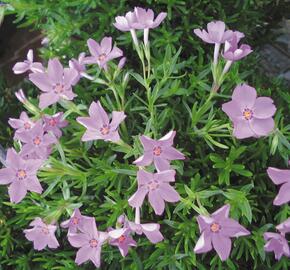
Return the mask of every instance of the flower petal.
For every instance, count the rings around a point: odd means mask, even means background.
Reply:
[[[41,90],[44,92],[48,92],[52,91],[52,83],[50,79],[46,73],[32,73],[30,74],[29,75],[29,80],[34,84]]]
[[[159,172],[161,171],[168,170],[170,169],[170,165],[169,161],[165,159],[160,156],[154,156],[154,164],[156,168]]]
[[[126,115],[122,112],[113,111],[112,114],[112,119],[110,124],[110,128],[113,130],[116,130],[120,124],[126,117]]]
[[[197,254],[209,252],[211,250],[212,250],[211,236],[210,233],[206,232],[202,232],[202,233],[199,238],[194,248],[194,252]]]
[[[89,236],[83,233],[79,233],[77,234],[68,234],[68,240],[70,244],[74,247],[78,248],[84,246],[88,243],[90,239]]]
[[[165,203],[161,196],[160,197],[159,190],[151,190],[153,191],[149,191],[148,197],[150,205],[152,206],[154,210],[157,215],[162,215],[162,214],[164,211],[165,207]]]
[[[55,83],[60,83],[63,81],[63,77],[64,71],[63,67],[59,60],[57,58],[53,58],[48,61],[48,68],[47,73],[49,78]]]
[[[53,104],[57,103],[59,99],[59,95],[58,95],[53,92],[49,92],[51,93],[44,93],[40,95],[40,99],[39,106],[42,110],[43,109]]]
[[[243,85],[239,85],[234,89],[233,93],[232,98],[239,106],[242,111],[246,108],[251,109],[253,108],[256,100],[257,94],[255,88],[252,87],[246,84],[241,84]]]
[[[8,191],[10,197],[10,201],[14,203],[18,203],[26,196],[27,190],[25,186],[21,184],[17,181],[15,181],[9,186]]]
[[[132,163],[135,164],[138,166],[147,166],[151,164],[153,160],[153,155],[152,151],[148,152],[144,152],[144,155],[141,156]]]
[[[254,118],[250,121],[250,127],[257,136],[266,136],[270,134],[273,130],[275,126],[275,122],[274,122],[273,118],[262,119]]]
[[[241,119],[242,113],[242,112],[239,106],[236,101],[232,100],[232,101],[225,103],[222,106],[222,110],[227,114],[229,118],[233,121],[236,119]]]
[[[240,121],[234,122],[234,126],[233,135],[234,136],[239,139],[243,139],[251,137],[256,135],[250,127],[249,122],[250,121],[244,120],[238,120]]]
[[[290,183],[286,183],[281,186],[279,191],[273,202],[274,205],[281,205],[289,202],[290,200]]]
[[[148,192],[148,191],[147,187],[143,186],[140,186],[137,191],[128,199],[129,205],[135,208],[137,207],[141,207],[143,203],[144,199]]]
[[[158,191],[161,197],[164,200],[168,202],[178,202],[180,199],[179,193],[171,186],[169,184],[165,183],[161,183],[159,187]]]
[[[11,183],[15,178],[15,171],[10,168],[4,168],[0,169],[0,185],[5,185]]]
[[[181,160],[185,159],[185,156],[179,151],[178,150],[171,146],[167,147],[162,148],[162,150],[161,157],[162,157],[168,160]]]
[[[162,182],[168,183],[169,182],[175,182],[175,178],[176,172],[175,170],[165,170],[167,171],[162,171],[155,174],[154,173],[154,177],[157,181]]]
[[[267,170],[267,173],[268,175],[274,183],[274,184],[279,185],[283,183],[290,182],[290,170],[283,170],[271,167],[270,166]]]
[[[253,110],[254,116],[256,118],[263,119],[272,117],[275,113],[276,112],[276,108],[274,104],[272,99],[268,97],[258,97],[255,102]]]
[[[214,248],[218,254],[221,260],[224,261],[229,257],[231,250],[231,242],[230,238],[222,236],[221,234],[217,233],[213,233],[212,236],[212,243]]]
[[[77,252],[75,260],[75,263],[79,265],[89,260],[93,254],[94,250],[95,249],[91,248],[88,244],[83,246],[77,251]]]

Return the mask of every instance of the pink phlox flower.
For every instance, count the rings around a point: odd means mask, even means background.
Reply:
[[[82,141],[87,141],[96,140],[103,139],[101,140],[116,142],[120,140],[120,137],[118,132],[118,128],[120,124],[126,117],[125,113],[120,111],[113,111],[111,121],[103,108],[100,102],[92,102],[89,108],[89,117],[78,117],[77,120],[80,124],[88,128],[82,137]]]
[[[234,90],[232,96],[232,101],[222,104],[222,109],[229,117],[232,121],[234,125],[234,129],[233,134],[237,139],[242,139],[250,137],[256,137],[267,136],[274,128],[275,123],[272,117],[275,113],[276,109],[272,99],[268,97],[258,97],[255,89],[246,84],[242,84],[237,86]]]
[[[24,73],[28,71],[30,71],[34,73],[43,73],[45,70],[43,66],[40,62],[33,62],[33,51],[34,50],[30,49],[27,54],[27,59],[22,62],[18,62],[14,65],[13,70],[15,74],[19,74]]]
[[[58,59],[54,58],[49,60],[47,72],[43,73],[33,73],[29,75],[29,80],[33,83],[43,92],[40,96],[39,108],[43,109],[51,105],[56,103],[62,99],[69,100],[73,100],[77,95],[73,93],[72,88],[76,81],[76,77],[78,76],[78,72],[74,69],[70,68],[64,68]]]
[[[55,236],[55,231],[56,233],[57,226],[52,224],[47,224],[43,222],[41,218],[37,217],[29,225],[34,227],[33,228],[24,230],[25,236],[28,240],[33,242],[34,249],[37,250],[42,250],[47,246],[50,248],[54,249],[60,246]]]
[[[37,172],[42,165],[44,161],[39,159],[35,160],[26,160],[21,157],[14,149],[10,148],[7,152],[6,160],[5,164],[7,168],[0,169],[0,184],[3,185],[10,184],[8,190],[11,202],[18,203],[25,197],[28,191],[35,192],[41,194],[43,190],[39,181],[37,177]]]
[[[158,171],[169,170],[170,168],[170,161],[175,160],[181,160],[185,159],[184,155],[173,147],[173,140],[176,134],[176,131],[169,131],[165,136],[158,140],[155,140],[143,135],[139,138],[142,144],[144,149],[144,154],[133,162],[138,166],[149,166],[153,161],[155,166]]]
[[[141,207],[143,203],[145,197],[148,193],[149,202],[157,215],[162,215],[164,211],[165,207],[165,201],[170,202],[176,202],[180,200],[180,197],[177,191],[171,186],[170,187],[170,183],[175,181],[175,170],[168,170],[156,173],[150,173],[143,170],[139,170],[137,174],[138,184],[138,189],[128,200],[130,205],[135,208],[137,207]]]
[[[197,219],[201,235],[197,242],[193,252],[198,253],[196,254],[208,252],[214,248],[222,261],[226,260],[230,256],[231,248],[231,237],[236,237],[245,236],[250,234],[250,232],[240,225],[236,220],[229,218],[230,205],[225,205],[212,214],[213,215],[208,216],[198,215]]]

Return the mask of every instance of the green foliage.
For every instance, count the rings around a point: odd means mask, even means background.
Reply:
[[[257,76],[257,55],[253,55],[233,66],[219,92],[214,98],[210,96],[212,81],[209,61],[210,55],[204,52],[212,48],[201,43],[192,33],[193,28],[202,27],[213,18],[223,20],[232,28],[245,32],[251,45],[260,30],[265,30],[255,25],[263,25],[269,11],[278,8],[273,1],[182,1],[178,0],[162,1],[139,1],[138,5],[152,7],[156,13],[162,11],[168,12],[168,19],[157,29],[150,32],[152,63],[152,72],[147,74],[138,61],[138,53],[132,49],[129,34],[119,32],[112,25],[115,16],[126,12],[136,5],[135,1],[57,0],[15,0],[9,1],[13,8],[9,12],[16,15],[16,23],[22,27],[32,27],[40,30],[49,40],[48,47],[39,50],[45,59],[58,55],[65,65],[71,57],[76,58],[81,51],[86,51],[86,41],[89,37],[99,40],[105,35],[112,35],[128,57],[126,65],[129,70],[103,76],[95,66],[88,71],[92,75],[98,74],[98,79],[91,83],[84,79],[73,89],[78,95],[74,106],[68,102],[45,111],[51,114],[62,109],[70,123],[54,152],[38,175],[45,191],[42,195],[31,193],[19,204],[10,204],[6,187],[0,186],[0,269],[32,270],[45,269],[93,269],[90,263],[78,267],[74,262],[75,250],[68,244],[65,231],[59,229],[56,233],[62,247],[56,250],[33,251],[31,243],[24,238],[23,231],[35,216],[45,217],[49,221],[54,219],[65,220],[75,207],[80,207],[84,214],[96,217],[98,228],[102,230],[115,225],[117,217],[124,212],[133,220],[134,213],[126,201],[136,190],[136,167],[131,163],[142,151],[138,136],[144,133],[158,139],[172,128],[178,132],[175,144],[187,157],[184,163],[177,161],[172,164],[177,171],[176,187],[182,198],[180,203],[167,205],[165,214],[160,217],[154,214],[151,207],[146,203],[142,210],[142,220],[159,222],[166,240],[153,246],[144,238],[138,238],[138,247],[131,250],[126,258],[122,258],[117,249],[106,246],[102,252],[102,269],[231,269],[289,269],[290,263],[285,257],[276,263],[272,254],[265,254],[263,249],[264,241],[262,236],[265,231],[274,230],[274,226],[289,217],[290,210],[289,206],[278,208],[271,204],[277,191],[265,173],[267,166],[286,167],[290,149],[289,144],[290,133],[289,116],[290,100],[288,91],[280,81],[269,82],[264,76]],[[221,110],[221,104],[228,100],[235,85],[246,80],[263,96],[271,96],[278,108],[275,118],[276,129],[268,138],[252,139],[238,141],[231,136],[232,128],[228,118]],[[196,256],[192,251],[200,233],[195,218],[197,214],[211,213],[225,203],[231,203],[231,215],[252,232],[251,236],[233,240],[233,247],[230,259],[223,263],[214,252]],[[116,145],[100,141],[85,144],[80,141],[84,129],[74,121],[77,116],[85,114],[90,103],[99,98],[107,111],[124,109],[127,115],[126,126],[121,126],[120,134],[125,143]],[[7,129],[6,120],[1,122],[0,142],[5,145],[12,142],[12,131]],[[8,110],[7,96],[3,95],[0,99],[1,114]],[[39,92],[29,84],[25,84],[24,89],[35,95]],[[285,7],[282,0],[279,7]],[[31,99],[35,105],[37,100]]]

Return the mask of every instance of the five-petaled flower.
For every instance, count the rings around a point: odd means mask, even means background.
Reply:
[[[82,227],[82,231],[79,233],[68,233],[68,240],[73,247],[79,248],[78,253],[77,251],[75,262],[79,265],[89,260],[93,262],[96,267],[100,267],[101,261],[100,257],[101,253],[102,245],[107,241],[109,237],[115,238],[119,237],[123,234],[125,230],[123,229],[114,230],[107,233],[105,232],[98,231],[96,226],[95,219],[91,217],[91,219],[84,223]]]
[[[139,138],[142,144],[144,149],[144,154],[133,162],[138,166],[149,166],[153,161],[155,166],[158,171],[169,170],[170,168],[170,162],[168,161],[175,160],[181,160],[185,158],[184,155],[173,147],[172,146],[173,142],[176,132],[174,131],[169,131],[165,136],[158,140],[155,140],[143,135]]]
[[[122,50],[115,46],[112,47],[112,38],[110,37],[104,37],[100,43],[100,44],[94,40],[90,38],[87,42],[88,47],[91,54],[91,56],[85,58],[84,63],[89,64],[98,64],[100,68],[105,68],[103,69],[107,70],[107,64],[110,60],[124,56]]]
[[[41,159],[45,159],[48,157],[50,150],[50,146],[55,143],[57,142],[57,140],[55,136],[51,134],[45,134],[44,131],[42,124],[42,121],[38,121],[32,129],[28,132],[19,134],[18,136],[19,138],[24,144],[21,151],[21,154],[25,156],[26,155],[35,154]]]
[[[285,237],[281,234],[277,233],[266,232],[265,234],[264,232],[264,238],[267,242],[264,247],[265,251],[270,252],[272,252],[273,251],[275,255],[275,259],[278,260],[284,255],[288,257],[290,257],[290,252],[288,242]]]
[[[124,258],[128,253],[129,247],[136,247],[137,245],[136,241],[132,238],[131,234],[131,230],[128,228],[127,228],[122,235],[120,235],[112,236],[110,241],[109,242],[110,245],[118,247],[121,254]],[[112,231],[112,229],[109,230]]]
[[[76,77],[78,76],[78,72],[74,69],[70,68],[63,68],[63,67],[57,58],[49,59],[47,72],[43,73],[31,73],[29,76],[30,81],[36,85],[40,90],[44,92],[40,96],[39,108],[43,109],[57,102],[62,99],[71,100],[76,96],[72,90],[72,86],[76,81]]]
[[[34,50],[30,49],[27,54],[27,60],[25,60],[22,62],[18,62],[14,65],[13,70],[15,74],[19,74],[24,73],[30,70],[30,71],[34,73],[39,73],[37,72],[43,73],[45,70],[43,66],[40,62],[33,62],[33,51]]]
[[[0,185],[6,184],[10,184],[8,191],[10,197],[10,201],[15,203],[19,203],[26,195],[28,190],[37,193],[42,193],[42,188],[37,177],[37,171],[41,166],[44,160],[26,160],[21,157],[15,150],[10,148],[7,152],[6,163],[6,168],[0,169]]]
[[[80,52],[78,59],[76,59],[72,58],[69,62],[69,67],[76,70],[78,75],[77,76],[73,82],[72,84],[74,85],[79,81],[81,77],[84,77],[91,80],[94,79],[86,73],[85,61],[86,59],[85,54],[83,51],[81,54]]]
[[[273,130],[274,126],[274,121],[272,117],[275,113],[276,109],[272,99],[268,97],[258,97],[255,89],[245,84],[237,86],[234,90],[232,96],[232,101],[222,104],[222,109],[230,118],[233,121],[234,127],[233,135],[238,139],[242,139],[250,137],[255,137],[266,136]]]
[[[60,128],[66,127],[68,124],[69,123],[65,120],[63,120],[63,112],[59,112],[54,115],[50,116],[51,115],[44,115],[43,119],[44,121],[44,131],[47,132],[51,131],[57,138],[60,138],[62,136],[62,132]]]
[[[208,216],[198,215],[197,219],[201,235],[194,248],[194,252],[198,254],[208,252],[214,248],[222,261],[226,260],[229,257],[231,249],[231,241],[230,237],[236,237],[248,235],[251,233],[233,219],[229,218],[230,205],[225,205],[212,214],[213,215]]]
[[[280,189],[277,195],[274,200],[273,204],[276,205],[281,205],[289,202],[290,200],[290,170],[284,170],[271,167],[267,168],[267,173],[270,178],[273,182],[273,183],[277,185],[281,185]]]
[[[54,249],[60,246],[55,236],[55,231],[56,233],[57,226],[52,224],[48,224],[44,223],[42,219],[38,217],[37,217],[29,225],[34,227],[33,228],[24,230],[25,236],[28,240],[33,242],[34,248],[36,250],[42,250],[47,246],[50,248]]]
[[[104,109],[99,101],[92,103],[89,108],[89,117],[78,117],[77,120],[78,122],[87,128],[87,130],[82,137],[82,141],[88,141],[102,139],[102,140],[116,142],[120,140],[120,137],[118,131],[118,127],[121,122],[126,118],[125,112],[113,111],[112,116],[111,122],[108,116]]]
[[[79,231],[84,231],[84,225],[92,219],[92,217],[84,216],[83,216],[78,208],[76,208],[73,213],[71,217],[67,220],[62,222],[61,225],[62,228],[69,228],[68,231],[68,233],[75,233]]]
[[[10,118],[8,122],[10,126],[16,130],[14,137],[14,139],[17,139],[19,134],[27,132],[32,128],[33,128],[35,124],[28,116],[26,112],[22,112],[20,115],[19,119],[11,118]]]
[[[139,170],[137,174],[138,184],[138,189],[129,200],[129,204],[133,207],[141,207],[143,203],[145,196],[148,194],[149,201],[154,210],[157,215],[161,215],[164,211],[165,207],[165,201],[170,202],[176,202],[180,200],[180,197],[178,193],[169,183],[175,181],[175,170],[168,170],[156,173],[150,173],[143,170]]]

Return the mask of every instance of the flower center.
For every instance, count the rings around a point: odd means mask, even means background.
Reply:
[[[71,222],[75,225],[77,225],[79,222],[79,218],[75,217],[73,217]]]
[[[103,125],[103,126],[100,130],[100,131],[102,135],[106,135],[110,132],[110,128],[109,125]]]
[[[154,190],[158,188],[159,187],[159,183],[157,181],[153,180],[154,181],[150,181],[148,184],[148,188],[151,190]]]
[[[253,115],[253,111],[249,109],[246,108],[243,112],[243,115],[246,120],[248,120],[252,119]]]
[[[54,87],[54,89],[55,93],[59,94],[64,92],[64,85],[62,84],[57,83]]]
[[[123,243],[125,241],[126,237],[123,235],[121,235],[118,240],[119,243]]]
[[[19,180],[24,180],[22,179],[26,178],[27,174],[25,170],[21,169],[17,171],[17,174],[16,174]]]
[[[42,233],[44,233],[46,235],[50,234],[49,233],[49,231],[47,227],[42,227],[42,230],[41,228]]]
[[[50,126],[55,126],[56,124],[56,120],[52,118],[53,119],[50,119],[48,123],[49,123]]]
[[[162,152],[162,150],[160,146],[156,147],[154,147],[153,152],[154,155],[159,156],[160,156],[160,155]]]
[[[219,224],[217,223],[212,223],[210,227],[211,231],[214,232],[218,232],[221,228]]]
[[[33,143],[38,146],[39,144],[40,146],[41,140],[39,137],[40,136],[38,136],[33,139]]]
[[[104,54],[99,55],[98,60],[100,61],[104,61],[106,57],[106,54],[102,53]]]
[[[92,247],[96,247],[98,243],[99,242],[95,239],[91,239],[89,242],[90,246]]]
[[[27,123],[24,123],[24,129],[27,130],[31,128],[31,124],[29,122],[25,122]]]

